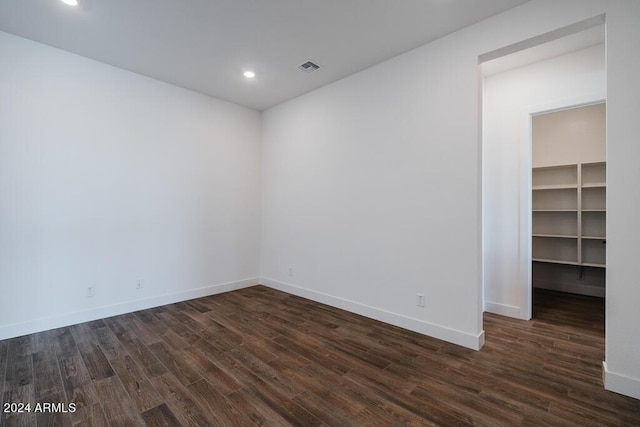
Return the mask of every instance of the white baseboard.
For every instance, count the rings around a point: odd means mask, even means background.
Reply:
[[[503,304],[487,301],[485,301],[484,306],[484,311],[491,313],[501,315],[518,319],[522,319],[520,307]]]
[[[614,392],[637,399],[640,399],[640,379],[633,378],[608,371],[607,363],[603,361],[603,377],[605,389]]]
[[[25,322],[0,326],[0,340],[67,326],[136,311],[221,293],[253,286],[259,283],[259,278],[247,279],[173,293],[106,306],[50,317],[36,319]]]
[[[475,350],[479,350],[484,345],[484,331],[476,335],[456,330],[384,310],[341,298],[263,277],[260,283],[268,287],[325,304],[393,325]]]
[[[605,298],[605,288],[597,286],[566,283],[559,283],[540,280],[535,280],[532,284],[534,288],[538,288],[552,290],[577,294]]]

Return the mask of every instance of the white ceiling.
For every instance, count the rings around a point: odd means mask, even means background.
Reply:
[[[526,2],[527,0],[136,0],[79,0],[80,6],[70,7],[57,0],[1,0],[0,5],[0,30],[40,42],[150,77],[249,107],[261,110],[325,85],[498,13]],[[322,67],[314,73],[304,73],[296,67],[310,59]],[[258,75],[252,82],[244,78],[241,73],[249,68]]]

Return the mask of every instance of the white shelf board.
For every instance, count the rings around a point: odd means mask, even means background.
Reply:
[[[552,259],[536,258],[532,258],[532,261],[558,264],[571,265],[578,265],[580,264],[576,261],[560,260]]]
[[[606,213],[606,209],[582,209],[582,212],[601,212]]]
[[[549,170],[556,169],[567,169],[569,170],[574,169],[574,171],[577,167],[577,163],[572,163],[574,164],[564,164],[548,166],[544,166],[532,167],[532,170],[539,171]]]
[[[562,238],[573,239],[577,239],[577,235],[566,235],[548,234],[532,234],[532,237],[551,238]]]
[[[604,182],[599,182],[595,183],[583,183],[582,188],[606,188],[606,183]]]
[[[577,209],[532,209],[532,212],[577,212]]]
[[[555,185],[537,185],[532,187],[533,192],[534,191],[538,190],[541,191],[548,190],[569,189],[577,189],[577,184],[557,184]]]
[[[591,267],[602,268],[606,268],[606,264],[602,263],[583,263],[581,264],[582,266]]]
[[[584,236],[583,234],[582,239],[591,240],[606,240],[606,237],[604,236]]]

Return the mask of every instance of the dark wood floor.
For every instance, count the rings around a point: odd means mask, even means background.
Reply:
[[[0,348],[0,398],[4,402],[54,402],[78,405],[75,413],[2,413],[0,425],[116,425],[223,425],[227,426],[266,425],[336,426],[465,425],[598,425],[640,425],[640,401],[604,391],[601,376],[603,353],[603,307],[600,299],[570,296],[543,291],[536,293],[536,318],[529,322],[485,314],[486,345],[476,352],[283,293],[259,286],[237,291],[3,341]]]

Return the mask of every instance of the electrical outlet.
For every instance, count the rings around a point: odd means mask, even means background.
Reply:
[[[143,280],[141,279],[137,279],[136,284],[136,289],[142,289],[143,287]]]
[[[95,293],[95,287],[93,286],[88,286],[86,292],[86,297],[93,297]]]
[[[288,267],[288,275],[289,277],[293,277],[293,269],[292,267]]]
[[[419,293],[417,294],[416,295],[416,305],[420,307],[425,307],[425,298],[424,294]]]

